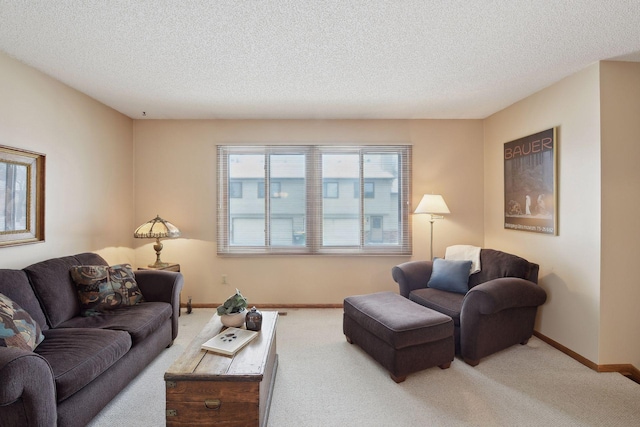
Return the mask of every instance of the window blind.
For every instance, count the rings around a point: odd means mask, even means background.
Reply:
[[[411,237],[409,220],[411,169],[411,147],[407,145],[361,146],[285,146],[250,146],[220,145],[217,149],[217,197],[218,251],[219,255],[264,254],[317,254],[394,255],[411,253]]]

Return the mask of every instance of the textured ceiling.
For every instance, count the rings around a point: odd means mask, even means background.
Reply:
[[[358,0],[170,1],[116,0],[0,0],[0,50],[133,118],[170,118],[319,118],[483,118],[599,60],[618,58],[640,62],[640,0],[430,0]]]

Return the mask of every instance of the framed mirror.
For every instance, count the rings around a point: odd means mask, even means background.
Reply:
[[[0,246],[6,246],[39,242],[44,241],[44,207],[45,155],[15,148],[0,146]]]

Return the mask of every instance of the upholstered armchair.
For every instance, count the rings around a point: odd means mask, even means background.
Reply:
[[[441,285],[436,288],[427,284],[433,282],[432,276],[437,274],[440,281],[449,273],[439,265],[446,260],[422,261],[414,261],[401,264],[392,268],[392,277],[398,284],[401,295],[417,303],[450,316],[454,321],[454,328],[456,351],[468,365],[476,366],[482,358],[516,344],[526,344],[532,335],[538,306],[542,305],[546,300],[546,292],[537,283],[539,266],[517,256],[490,249],[481,249],[480,254],[480,271],[469,275],[468,269],[464,278],[467,284],[463,289],[454,287],[453,291]]]

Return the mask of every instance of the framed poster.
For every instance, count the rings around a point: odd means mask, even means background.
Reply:
[[[44,241],[44,202],[45,156],[39,153],[8,147],[0,146],[0,247]]]
[[[557,213],[556,154],[556,127],[512,141],[504,143],[504,228],[554,235],[557,235]]]

